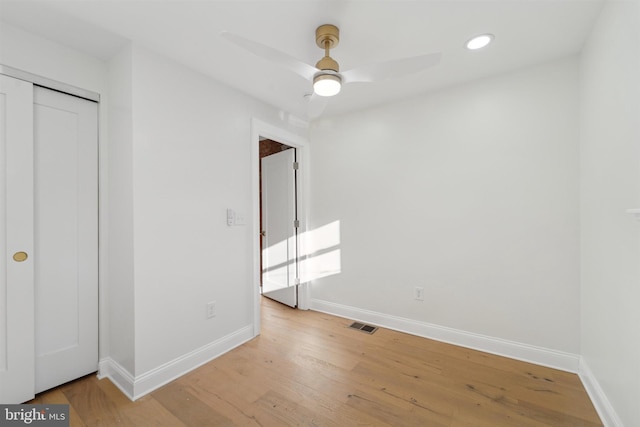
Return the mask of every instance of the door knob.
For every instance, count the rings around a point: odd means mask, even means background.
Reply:
[[[260,234],[261,237],[265,237],[266,236],[266,232],[265,231],[261,231]]]
[[[22,262],[26,260],[28,257],[27,253],[25,252],[16,252],[13,256],[14,261],[18,262]]]

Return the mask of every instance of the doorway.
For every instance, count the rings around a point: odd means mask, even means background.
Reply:
[[[261,201],[260,142],[268,139],[290,148],[279,152],[284,153],[295,153],[295,161],[298,165],[295,182],[295,200],[297,224],[297,259],[304,253],[305,241],[306,221],[308,185],[308,142],[306,138],[292,132],[254,118],[251,123],[252,195],[251,232],[253,270],[250,290],[253,306],[253,319],[254,335],[260,335],[260,306],[262,298],[262,284],[263,274],[262,253],[264,242],[261,235]],[[295,289],[297,309],[305,310],[309,308],[309,286],[304,279],[305,272],[304,263],[298,262],[296,266],[287,271],[295,273],[293,285],[286,287]],[[303,129],[306,123],[297,127],[294,121],[290,127]],[[284,239],[280,239],[280,250],[285,246]],[[290,263],[281,263],[279,267],[290,266]],[[264,230],[266,235],[270,230]],[[295,278],[300,280],[299,285]],[[285,270],[280,270],[281,275]]]
[[[297,173],[296,149],[285,144],[266,138],[261,138],[259,145],[260,167],[259,166],[260,183],[260,287],[262,295],[296,309],[298,303],[297,286],[299,282],[298,242]]]

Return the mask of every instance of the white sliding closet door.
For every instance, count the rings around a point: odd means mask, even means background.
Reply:
[[[35,199],[35,349],[36,393],[96,371],[98,363],[98,239],[97,104],[91,101],[36,86],[34,103]]]
[[[33,397],[34,393],[34,275],[33,240],[33,90],[30,83],[0,75],[0,204],[0,308],[0,403],[20,403]]]
[[[0,209],[0,403],[21,403],[31,399],[37,393],[97,370],[98,360],[98,212],[97,103],[47,89],[0,74]]]

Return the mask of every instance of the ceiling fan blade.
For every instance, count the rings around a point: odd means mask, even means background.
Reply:
[[[256,55],[273,62],[290,70],[298,74],[308,80],[312,80],[314,76],[319,70],[314,67],[299,60],[287,54],[257,42],[250,40],[224,30],[221,34],[225,39],[235,44]]]
[[[329,97],[320,96],[314,93],[309,97],[309,102],[307,108],[307,115],[309,119],[314,119],[320,117],[326,108],[329,101]]]
[[[434,53],[368,65],[345,71],[340,73],[344,83],[363,82],[370,82],[379,81],[396,78],[415,73],[436,65],[440,60],[442,55],[439,51],[438,53]]]

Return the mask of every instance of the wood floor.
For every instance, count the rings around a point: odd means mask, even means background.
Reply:
[[[576,375],[462,348],[381,328],[371,335],[348,328],[350,321],[321,313],[293,310],[265,298],[262,305],[262,335],[133,403],[107,379],[99,380],[92,375],[41,394],[32,403],[70,403],[71,426],[295,426],[488,426],[598,426],[602,425],[580,381]]]

